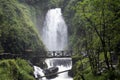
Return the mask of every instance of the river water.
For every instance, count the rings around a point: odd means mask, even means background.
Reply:
[[[46,15],[46,17],[44,22],[44,26],[42,32],[42,40],[45,46],[48,51],[55,51],[64,50],[68,50],[68,35],[67,26],[62,15],[61,8],[57,8],[53,9],[48,10],[47,14]],[[45,60],[45,61],[48,66],[48,68],[53,67],[58,67],[59,69],[59,71],[57,72],[59,72],[71,69],[72,65],[72,63],[71,58],[49,58]],[[51,80],[73,80],[72,78],[68,76],[68,72],[63,72],[65,73],[58,74],[58,76],[57,77],[53,79],[48,79]],[[38,73],[39,75],[44,76],[43,71],[42,73],[42,69],[38,68],[40,67],[34,66],[35,71],[34,72],[36,78]],[[42,80],[49,80],[45,78],[41,78],[43,79],[39,79]]]
[[[72,65],[72,63],[71,58],[51,58],[53,59],[49,58],[51,59],[46,59],[45,62],[47,63],[48,67],[49,68],[55,66],[59,68],[59,71],[57,72],[59,72],[71,69]],[[58,74],[58,76],[56,78],[52,79],[49,80],[72,80],[72,78],[68,76],[68,72],[66,72]]]
[[[72,66],[72,62],[71,58],[49,58],[45,60],[45,61],[48,66],[48,68],[53,67],[58,67],[59,68],[58,72],[65,71],[66,70],[70,70]],[[69,76],[68,77],[68,72],[66,72],[58,74],[58,76],[52,79],[48,79],[44,77],[39,79],[40,80],[73,80],[73,78]],[[37,79],[38,75],[43,76],[44,76],[43,70],[39,67],[35,66],[34,67],[34,74]]]

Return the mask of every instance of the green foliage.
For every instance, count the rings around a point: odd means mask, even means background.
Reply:
[[[40,3],[44,4],[42,3],[46,3],[45,7],[49,8],[47,9],[52,8],[61,8],[63,11],[64,9],[69,1],[70,0],[44,0]]]
[[[119,49],[120,41],[120,34],[118,30],[120,30],[119,23],[118,21],[120,21],[120,16],[119,11],[120,13],[119,7],[120,1],[118,0],[115,1],[111,0],[83,0],[79,1],[75,0],[69,5],[67,5],[66,10],[65,16],[69,24],[70,38],[70,42],[71,48],[72,48],[74,53],[77,54],[78,57],[73,57],[73,60],[77,61],[73,63],[76,63],[74,64],[73,65],[73,70],[75,70],[75,72],[73,71],[76,75],[74,75],[74,80],[81,80],[81,75],[82,73],[85,77],[85,80],[103,80],[112,79],[112,80],[114,79],[109,76],[112,76],[117,79],[115,75],[116,73],[114,70],[108,69],[106,73],[104,71],[101,76],[96,76],[98,71],[99,74],[99,68],[102,67],[107,67],[108,68],[112,66],[109,66],[115,63],[112,63],[111,52],[115,52],[113,54],[115,55],[120,53]],[[81,71],[80,69],[81,65],[85,66],[84,65],[84,61],[80,55],[81,53],[85,53],[87,55],[88,59],[88,63],[86,63],[87,64],[89,63],[88,67],[86,67]],[[105,63],[101,65],[103,66],[97,66],[101,63]],[[72,0],[68,1],[71,2],[72,2]],[[75,1],[75,5],[74,3]],[[70,16],[70,20],[69,18]],[[70,13],[71,12],[73,13]],[[67,15],[68,14],[70,15]],[[78,58],[79,57],[81,58]],[[75,58],[77,59],[74,59]],[[82,61],[82,64],[81,63]]]
[[[7,60],[1,60],[0,63],[0,80],[35,80],[33,76],[31,75],[33,72],[33,68],[29,65],[27,61],[21,59],[13,60],[15,59],[11,59]]]
[[[106,79],[115,80],[113,79],[119,80],[120,73],[118,69],[117,70],[113,70],[107,71],[103,73],[100,75],[95,75],[97,76],[93,75],[91,68],[91,67],[88,61],[89,61],[88,58],[78,59],[78,57],[74,57],[73,61],[74,60],[76,60],[76,63],[73,64],[73,68],[72,68],[74,75],[73,73],[74,77],[74,80],[83,80],[81,77],[81,75],[83,75],[85,79],[86,80],[108,80]]]
[[[49,2],[49,6],[55,7],[59,7],[60,6],[60,2],[61,3],[65,0],[50,0]]]
[[[104,1],[98,0],[94,0],[92,1],[88,0],[84,0],[82,1],[78,1],[76,4],[76,6],[71,6],[72,9],[75,10],[73,15],[72,20],[73,21],[71,25],[74,26],[71,29],[73,32],[71,36],[71,41],[73,48],[78,48],[78,49],[83,48],[85,49],[87,47],[89,49],[98,49],[100,46],[102,49],[102,45],[105,45],[107,52],[110,49],[115,50],[116,47],[119,43],[120,39],[118,30],[120,30],[120,27],[118,26],[119,22],[115,22],[120,20],[118,19],[119,11],[119,5],[116,3],[120,3],[118,0],[117,1],[107,0],[102,0]],[[70,19],[69,21],[71,21]],[[81,47],[79,48],[77,47]],[[104,43],[106,44],[103,44]]]
[[[45,51],[44,47],[39,37],[38,36],[37,30],[35,29],[35,25],[33,23],[31,19],[31,14],[29,6],[23,4],[18,2],[17,0],[0,0],[0,31],[1,29],[0,34],[1,35],[0,38],[1,46],[2,46],[5,52],[18,53],[23,53],[23,51],[27,50],[25,49],[30,49],[34,51],[34,52],[37,51],[43,53],[41,52],[45,52]]]

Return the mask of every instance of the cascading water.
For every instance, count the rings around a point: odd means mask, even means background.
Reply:
[[[67,49],[68,42],[67,38],[68,40],[67,36],[68,38],[67,31],[67,26],[62,16],[61,9],[59,8],[54,8],[56,9],[52,9],[48,10],[44,24],[43,30],[42,34],[43,33],[42,35],[42,39],[46,47],[49,51],[60,50],[61,50]]]
[[[72,63],[71,58],[66,58],[58,59],[60,58],[56,58],[52,59],[46,59],[45,62],[47,63],[48,67],[49,68],[55,66],[57,66],[59,69],[58,73],[59,72],[60,72],[71,69],[72,65],[71,67]],[[49,79],[52,80],[74,80],[72,78],[68,76],[68,72],[65,72],[57,75],[59,76],[53,79]]]
[[[56,9],[52,9],[48,10],[47,15],[46,13],[46,18],[45,20],[43,29],[42,34],[42,38],[43,42],[48,50],[50,51],[54,51],[65,50],[68,48],[68,39],[67,41],[68,37],[67,26],[62,16],[61,9],[62,8],[54,8]],[[46,64],[47,62],[48,68],[57,66],[59,68],[59,72],[71,69],[72,65],[72,63],[71,58],[64,58],[60,59],[56,58],[49,59],[51,58],[45,60]],[[68,76],[68,72],[65,72],[60,74],[59,73],[58,77],[57,77],[53,79],[48,79],[51,80],[72,80],[72,78]],[[36,75],[39,71],[40,75],[42,73],[40,69],[36,67],[35,68],[36,72],[35,70]],[[47,80],[46,78],[42,80]],[[36,71],[39,70],[38,72]]]

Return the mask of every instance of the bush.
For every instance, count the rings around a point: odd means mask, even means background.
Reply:
[[[7,60],[1,60],[0,63],[0,80],[35,80],[33,76],[32,77],[33,69],[28,63],[26,63],[28,62],[22,59],[16,59],[18,60],[13,59],[9,59]]]

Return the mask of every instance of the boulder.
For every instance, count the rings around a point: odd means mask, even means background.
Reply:
[[[43,71],[47,79],[49,79],[57,77],[57,74],[56,74],[58,71],[58,67],[52,67],[50,68],[44,69],[44,71]]]

